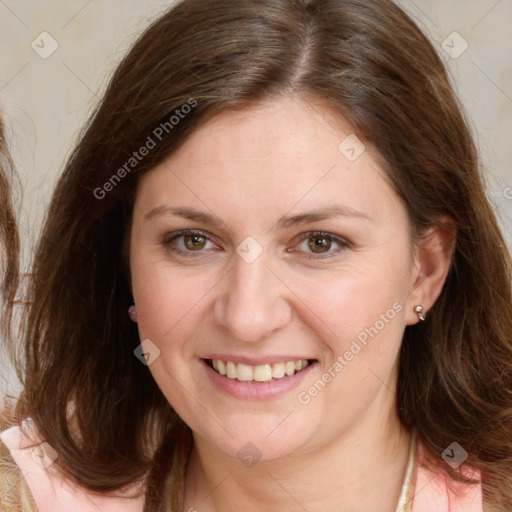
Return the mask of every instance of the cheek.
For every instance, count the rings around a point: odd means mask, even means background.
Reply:
[[[184,383],[190,383],[191,375],[189,364],[194,359],[193,346],[187,343],[206,314],[208,291],[212,289],[216,281],[210,278],[208,272],[195,277],[183,270],[174,268],[162,262],[140,261],[141,265],[138,269],[133,264],[133,288],[136,299],[139,335],[141,340],[150,339],[159,349],[159,357],[148,368],[157,384],[173,407],[177,409],[185,419],[192,422],[195,417],[191,409],[188,395],[182,391]]]
[[[170,337],[176,339],[176,332],[181,331],[190,319],[194,317],[204,304],[204,300],[217,281],[212,274],[207,271],[200,274],[196,271],[192,273],[186,269],[174,267],[162,261],[152,261],[141,256],[140,258],[135,257],[132,263],[132,269],[133,289],[136,302],[139,328],[141,336],[154,337],[156,343],[168,341]]]
[[[381,259],[381,265],[370,263],[350,269],[346,268],[338,273],[324,276],[320,279],[311,279],[294,289],[298,291],[306,310],[310,311],[309,316],[316,327],[315,329],[326,340],[332,340],[331,347],[334,352],[346,351],[346,345],[361,334],[360,338],[364,341],[364,332],[373,326],[384,334],[394,332],[387,327],[393,325],[395,333],[400,332],[403,321],[403,311],[406,298],[407,277],[403,271],[405,267],[387,260]]]
[[[388,274],[383,278],[381,272],[348,272],[336,279],[326,279],[322,282],[316,281],[305,286],[301,295],[305,298],[302,311],[302,318],[308,318],[309,325],[320,339],[324,357],[321,380],[325,377],[327,385],[315,381],[299,390],[302,394],[298,397],[301,404],[309,403],[309,410],[323,418],[325,431],[344,429],[366,410],[383,389],[392,388],[392,381],[405,325],[405,287],[398,277],[400,268],[397,264],[395,276]]]

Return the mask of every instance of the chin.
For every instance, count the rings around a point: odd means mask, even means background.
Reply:
[[[222,425],[226,430],[216,424],[206,431],[203,426],[198,434],[208,443],[227,456],[239,460],[245,465],[249,467],[260,461],[273,461],[296,454],[307,446],[309,440],[314,437],[319,425],[311,421],[311,414],[300,414],[295,411],[288,411],[281,415],[270,414],[265,416],[252,415],[248,414],[241,418],[234,418]],[[309,418],[300,418],[300,416],[309,416]]]

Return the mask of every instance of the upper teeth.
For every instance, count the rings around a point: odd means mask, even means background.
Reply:
[[[229,361],[224,361],[217,359],[213,359],[212,364],[215,370],[219,373],[231,379],[236,379],[240,381],[251,381],[264,382],[282,378],[286,375],[290,376],[308,366],[308,360],[300,360],[253,366],[240,363],[237,364]]]

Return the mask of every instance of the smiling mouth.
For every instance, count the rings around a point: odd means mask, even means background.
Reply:
[[[206,363],[217,373],[224,376],[229,379],[236,380],[243,382],[251,382],[262,383],[275,381],[292,376],[301,371],[317,360],[307,360],[305,359],[254,366],[215,359],[205,359]]]

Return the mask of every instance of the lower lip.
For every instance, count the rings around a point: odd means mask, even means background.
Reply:
[[[214,384],[226,393],[234,397],[248,399],[264,400],[280,396],[285,394],[298,386],[306,376],[311,371],[316,367],[317,361],[310,363],[307,367],[291,376],[284,377],[280,379],[267,382],[242,382],[235,379],[231,379],[221,375],[211,368],[206,360],[201,360],[202,364],[205,369],[208,376]]]

